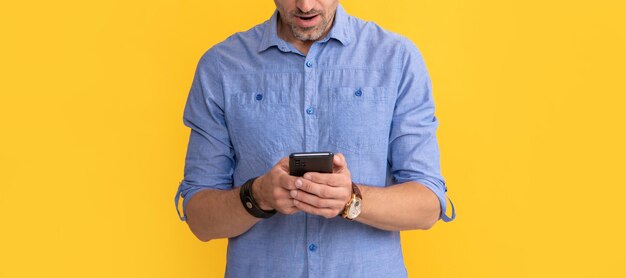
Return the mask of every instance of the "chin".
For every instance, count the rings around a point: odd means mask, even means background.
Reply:
[[[317,40],[321,38],[322,32],[321,32],[317,30],[312,30],[308,32],[304,32],[293,30],[293,35],[298,39],[302,41],[313,41]]]

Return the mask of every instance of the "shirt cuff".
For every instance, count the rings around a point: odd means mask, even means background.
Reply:
[[[194,186],[187,184],[183,179],[180,183],[174,199],[175,205],[176,210],[181,221],[186,221],[186,206],[188,202],[195,194],[204,189],[208,189],[206,187]],[[182,208],[183,212],[181,216],[179,205],[180,197],[183,197],[183,203]]]
[[[446,189],[445,185],[439,186],[436,185],[430,181],[426,179],[416,179],[415,181],[423,185],[432,191],[437,197],[440,203],[441,211],[440,218],[445,222],[450,222],[456,218],[456,212],[454,206],[452,202],[446,194],[447,189]],[[446,198],[450,202],[450,206],[452,211],[449,218],[446,213],[447,211],[447,207]]]

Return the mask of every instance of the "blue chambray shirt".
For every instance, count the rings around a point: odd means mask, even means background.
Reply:
[[[388,32],[376,25],[348,15],[339,4],[332,29],[325,38],[314,43],[306,56],[276,35],[277,12],[267,21],[245,32],[235,34],[207,51],[199,62],[184,113],[184,122],[191,130],[185,167],[185,175],[174,198],[177,208],[179,197],[184,197],[183,208],[194,194],[204,189],[229,190],[251,178],[262,175],[281,159],[294,152],[327,151],[344,154],[354,182],[374,186],[386,186],[409,181],[417,181],[433,191],[440,200],[443,220],[452,220],[446,216],[446,187],[440,172],[438,147],[435,133],[437,128],[430,80],[423,59],[414,45],[404,37]],[[226,277],[407,277],[401,248],[399,232],[386,231],[338,217],[329,219],[300,212],[289,216],[280,214],[260,221],[244,234],[228,240]]]

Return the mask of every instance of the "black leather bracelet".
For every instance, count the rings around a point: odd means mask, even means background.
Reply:
[[[268,218],[276,214],[276,210],[272,209],[273,210],[264,210],[260,208],[260,207],[254,198],[252,192],[252,185],[254,181],[258,178],[256,177],[249,180],[241,186],[240,191],[240,198],[243,206],[246,210],[249,213],[253,216],[257,218]]]

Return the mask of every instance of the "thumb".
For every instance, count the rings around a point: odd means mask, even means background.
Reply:
[[[339,173],[347,169],[347,165],[344,154],[338,153],[334,155],[333,160],[333,172],[338,173]]]

